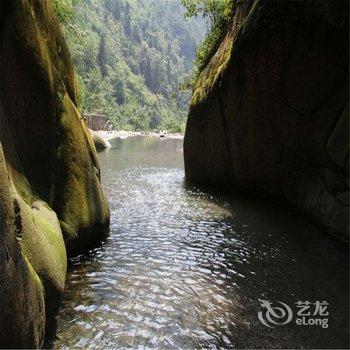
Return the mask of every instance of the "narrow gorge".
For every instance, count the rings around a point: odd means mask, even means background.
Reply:
[[[185,0],[13,0],[1,2],[0,119],[0,348],[186,348],[347,348],[349,344],[349,1],[335,1]],[[298,307],[306,302],[315,307],[313,324],[298,324]],[[216,27],[204,29],[207,18],[214,20],[222,16]],[[187,102],[190,98],[189,85],[193,88],[186,122]],[[216,41],[205,47],[213,36]]]

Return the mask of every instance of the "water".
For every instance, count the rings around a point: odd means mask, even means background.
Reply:
[[[348,347],[348,302],[347,249],[335,240],[322,232],[310,221],[293,212],[251,198],[237,197],[230,198],[217,194],[206,194],[199,189],[185,184],[184,178],[181,140],[165,140],[143,137],[135,137],[114,143],[114,148],[100,154],[103,187],[110,203],[111,215],[111,231],[107,240],[87,254],[73,259],[68,273],[65,297],[57,319],[58,327],[55,348],[259,348],[263,347],[286,348],[308,347],[319,348]],[[295,325],[296,301],[329,301],[329,327]],[[287,302],[295,315],[290,323],[269,328],[261,324],[257,316],[260,309],[258,298]]]

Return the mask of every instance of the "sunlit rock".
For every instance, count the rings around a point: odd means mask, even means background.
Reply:
[[[69,52],[49,1],[18,0],[2,3],[1,50],[1,108],[0,131],[1,136],[0,171],[0,213],[1,263],[0,272],[2,276],[0,322],[1,326],[0,343],[2,348],[32,348],[41,346],[44,338],[46,319],[51,318],[57,309],[64,287],[67,264],[67,253],[72,254],[85,249],[105,236],[109,222],[109,210],[100,185],[100,172],[95,148],[90,134],[77,108],[77,97],[75,76]]]

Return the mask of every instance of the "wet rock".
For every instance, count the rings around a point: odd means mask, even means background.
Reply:
[[[111,148],[111,145],[108,140],[107,140],[98,133],[92,130],[90,130],[91,136],[92,134],[93,141],[97,151],[99,152],[100,151]]]
[[[23,235],[23,231],[21,210],[17,202],[13,192],[15,190],[8,173],[1,145],[0,146],[0,254],[1,262],[0,269],[2,282],[1,286],[0,313],[1,317],[0,328],[0,342],[2,348],[36,348],[41,345],[44,335],[45,316],[44,293],[43,285],[39,277],[26,256],[22,254],[21,243]],[[25,234],[29,233],[27,229],[33,227],[27,227]],[[38,232],[34,229],[33,236]]]
[[[242,190],[267,195],[287,202],[311,215],[330,232],[348,241],[348,104],[348,2],[317,1],[304,2],[246,1],[235,5],[233,21],[224,40],[213,58],[201,74],[195,86],[184,140],[185,169],[187,178],[197,182],[211,183],[223,186],[228,190]]]
[[[3,348],[27,348],[40,347],[43,342],[46,321],[55,314],[63,292],[67,265],[67,255],[82,251],[105,236],[109,222],[109,210],[100,185],[100,172],[95,148],[90,134],[76,106],[77,98],[75,76],[69,52],[49,1],[16,0],[2,3],[1,49],[1,101],[0,132],[1,147],[0,158],[0,230],[1,238],[0,272],[2,277],[0,322],[1,328],[0,343]]]

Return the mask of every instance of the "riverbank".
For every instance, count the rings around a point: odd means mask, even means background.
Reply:
[[[114,130],[106,131],[102,130],[95,131],[95,134],[96,133],[105,139],[109,141],[116,138],[125,139],[129,137],[141,136],[152,137],[162,138],[173,139],[182,139],[184,138],[184,134],[178,133],[158,132],[140,131],[136,131]]]

